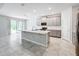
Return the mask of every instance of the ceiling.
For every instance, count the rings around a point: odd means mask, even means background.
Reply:
[[[4,4],[2,3],[0,3],[0,10],[2,8]]]
[[[53,14],[56,13],[61,13],[61,11],[71,6],[79,5],[76,3],[69,3],[71,4],[65,3],[6,3],[4,4],[0,4],[0,14],[9,16],[13,17],[26,18],[28,19],[33,18],[38,16],[47,15]]]

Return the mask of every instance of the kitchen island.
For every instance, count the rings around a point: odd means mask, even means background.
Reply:
[[[22,37],[22,44],[27,44],[23,42],[23,39],[25,42],[25,40],[39,45],[46,47],[48,47],[49,40],[50,38],[49,37],[49,33],[51,32],[47,31],[39,31],[41,30],[37,31],[30,31],[24,30],[26,31],[22,31],[21,35]]]

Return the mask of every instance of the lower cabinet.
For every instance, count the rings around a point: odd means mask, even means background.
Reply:
[[[61,30],[49,30],[50,32],[50,36],[52,37],[56,37],[61,38]]]

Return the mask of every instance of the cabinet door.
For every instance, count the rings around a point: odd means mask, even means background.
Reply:
[[[50,36],[55,37],[61,37],[61,30],[49,30],[50,32]]]
[[[50,26],[60,26],[61,25],[61,21],[60,17],[56,17],[58,16],[55,17],[47,18],[47,25]]]

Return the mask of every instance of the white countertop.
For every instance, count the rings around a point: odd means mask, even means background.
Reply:
[[[21,32],[25,32],[36,33],[43,34],[47,34],[51,31],[40,31],[42,30],[34,31],[24,30]]]

